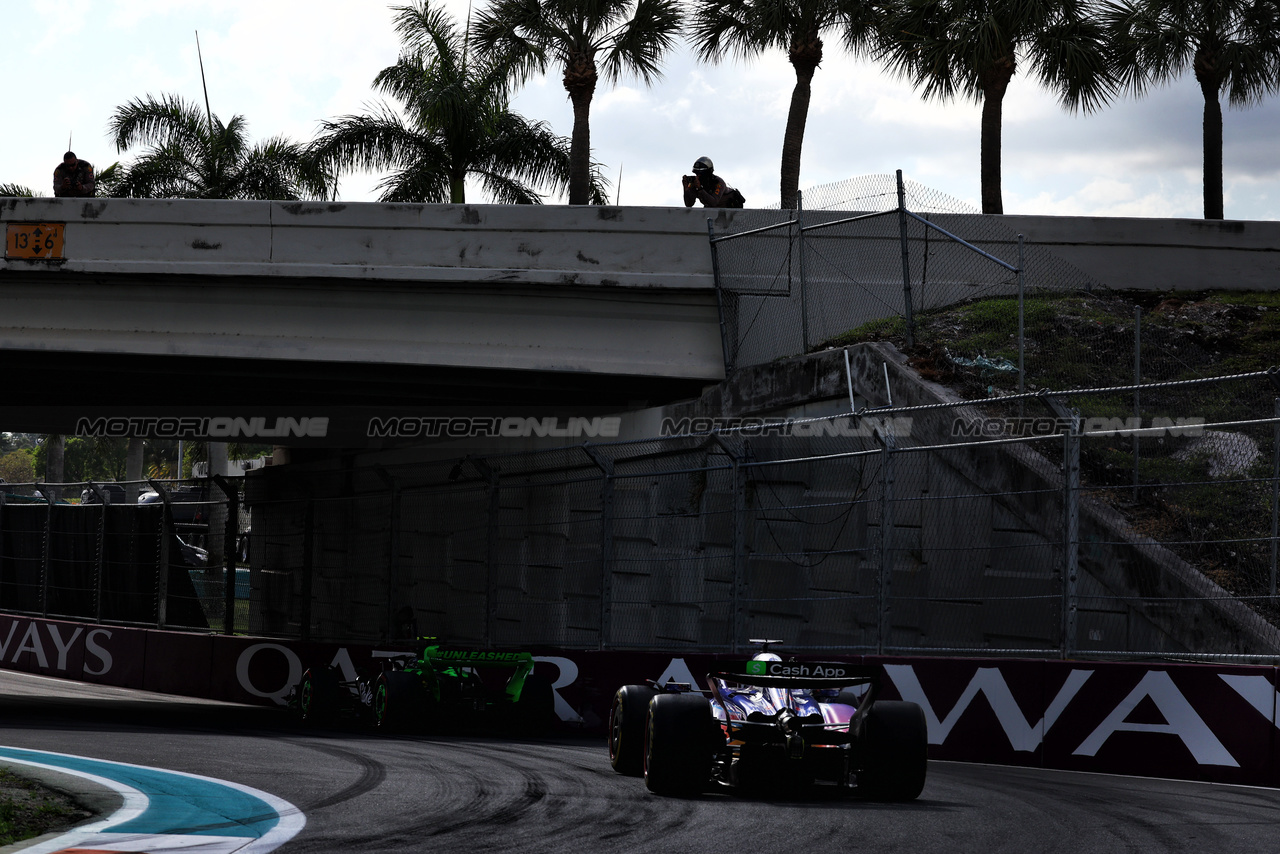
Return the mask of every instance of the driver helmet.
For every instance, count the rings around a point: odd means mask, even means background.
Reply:
[[[692,169],[695,174],[710,173],[715,169],[712,161],[709,157],[703,156],[697,159],[693,165]]]

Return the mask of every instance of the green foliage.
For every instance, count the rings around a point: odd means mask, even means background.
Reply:
[[[35,193],[25,186],[14,183],[0,183],[0,197],[35,197]]]
[[[1137,96],[1142,96],[1154,85],[1162,85],[1191,70],[1203,95],[1204,205],[1206,220],[1223,218],[1223,128],[1220,98],[1225,90],[1230,105],[1238,108],[1260,103],[1265,95],[1274,94],[1280,86],[1280,8],[1269,0],[1103,0],[1101,17],[1113,43],[1113,64],[1121,84]]]
[[[673,48],[680,29],[680,9],[677,0],[492,0],[477,16],[475,28],[477,51],[508,66],[519,81],[553,66],[562,72],[562,82],[574,106],[575,122],[570,155],[571,168],[568,185],[570,204],[605,203],[596,185],[600,176],[591,159],[589,124],[590,103],[600,77],[612,85],[628,74],[649,85],[659,77],[662,59]]]
[[[1024,65],[1043,87],[1054,93],[1066,109],[1098,109],[1114,92],[1115,84],[1108,63],[1107,32],[1088,4],[1067,0],[912,0],[888,4],[877,51],[892,71],[916,85],[926,99],[969,98],[984,105],[981,146],[983,213],[1003,214],[1000,180],[1002,118],[999,106],[1020,64]]]
[[[55,829],[67,827],[86,815],[77,809],[67,797],[48,790],[31,781],[21,778],[6,770],[0,770],[0,845],[9,845],[41,835]]]
[[[111,481],[124,480],[127,439],[99,437],[92,438],[66,437],[64,447],[63,482],[70,483],[93,481]],[[47,478],[47,441],[42,441],[32,456],[35,469],[41,479]]]
[[[748,60],[769,49],[786,50],[796,75],[783,142],[780,176],[781,207],[788,210],[796,207],[804,132],[811,94],[811,80],[823,57],[823,34],[835,31],[842,34],[846,46],[857,54],[866,51],[883,15],[883,7],[867,0],[695,0],[689,29],[691,42],[702,61],[719,61],[729,55]]]
[[[841,347],[872,340],[884,340],[898,338],[905,336],[906,326],[904,317],[894,316],[870,321],[841,334],[835,336],[821,346]]]
[[[501,57],[469,51],[467,36],[446,12],[425,0],[415,7],[397,7],[396,27],[403,46],[398,62],[380,71],[373,86],[402,105],[399,112],[383,102],[371,114],[347,116],[323,122],[320,134],[308,152],[320,166],[336,174],[356,169],[391,170],[379,185],[382,201],[401,202],[465,203],[465,180],[478,179],[486,195],[496,203],[539,204],[542,200],[539,190],[560,193],[569,185],[569,141],[553,133],[545,123],[529,121],[508,109],[513,66]]]
[[[255,145],[248,141],[246,120],[237,114],[227,123],[174,94],[156,98],[136,98],[117,108],[108,125],[118,152],[143,144],[147,149],[134,161],[108,173],[104,189],[111,195],[121,197],[290,200],[327,197],[331,181],[306,155],[305,148],[279,135]]]
[[[32,483],[36,481],[35,471],[36,473],[35,453],[33,449],[25,449],[12,450],[0,457],[0,479],[8,483]]]

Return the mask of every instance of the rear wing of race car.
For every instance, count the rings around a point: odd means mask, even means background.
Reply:
[[[735,662],[730,667],[708,673],[709,677],[739,684],[763,687],[825,689],[837,689],[869,684],[873,689],[878,686],[879,668],[871,665],[858,665],[841,662],[828,662],[766,661],[752,660],[740,663]]]
[[[778,730],[789,743],[803,733],[831,742],[847,742],[861,730],[862,723],[879,693],[879,667],[842,662],[811,662],[750,660],[708,673],[708,678],[750,687],[839,691],[840,689],[867,686],[854,706],[854,712],[846,723],[832,724],[824,721],[808,722],[784,712],[766,719],[728,721],[734,738]],[[843,735],[836,733],[832,729],[843,730]],[[815,736],[814,731],[821,732],[822,736]]]
[[[467,650],[445,649],[437,645],[425,646],[421,654],[421,662],[438,670],[453,668],[509,668],[514,670],[505,687],[505,693],[513,700],[518,701],[526,679],[533,671],[535,664],[532,654],[527,652],[509,652],[486,650]]]

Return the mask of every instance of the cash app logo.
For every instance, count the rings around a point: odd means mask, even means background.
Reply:
[[[761,661],[748,661],[746,672],[751,675],[766,675],[767,671],[766,670],[767,662]]]

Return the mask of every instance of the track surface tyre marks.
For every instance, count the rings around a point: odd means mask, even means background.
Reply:
[[[345,803],[375,790],[384,782],[387,776],[386,766],[361,752],[326,743],[304,742],[296,740],[290,740],[295,744],[305,749],[317,751],[345,763],[355,766],[360,772],[359,778],[353,783],[319,800],[301,804],[300,807],[305,814]]]

